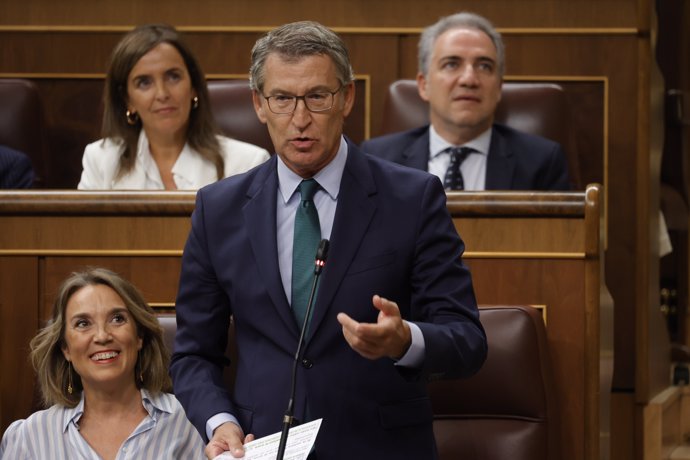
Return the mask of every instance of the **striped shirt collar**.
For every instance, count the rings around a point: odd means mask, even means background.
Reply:
[[[154,421],[158,419],[158,414],[162,412],[168,413],[172,413],[173,409],[170,401],[162,397],[162,393],[154,394],[145,389],[140,390],[143,405],[148,414]],[[84,412],[84,392],[82,391],[79,403],[74,408],[65,407],[63,414],[63,421],[62,425],[63,433],[66,432],[71,423],[78,429],[78,423]]]

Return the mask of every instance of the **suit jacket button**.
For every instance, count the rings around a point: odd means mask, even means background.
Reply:
[[[313,362],[310,360],[305,358],[302,360],[302,364],[304,368],[309,369],[313,367]]]

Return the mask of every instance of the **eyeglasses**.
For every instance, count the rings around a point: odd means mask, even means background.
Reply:
[[[322,91],[309,93],[302,96],[285,95],[280,94],[269,96],[262,95],[266,100],[271,111],[276,114],[291,114],[296,110],[298,101],[303,100],[307,109],[312,112],[321,112],[329,110],[334,106],[334,96],[343,88],[342,84],[338,89],[334,91]]]

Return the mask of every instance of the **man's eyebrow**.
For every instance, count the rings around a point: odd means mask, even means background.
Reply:
[[[312,87],[306,90],[303,94],[311,94],[317,92],[332,92],[331,88],[327,85],[320,85]],[[281,88],[274,88],[274,89],[265,94],[274,95],[278,94],[287,95],[296,95],[294,92],[280,89]]]

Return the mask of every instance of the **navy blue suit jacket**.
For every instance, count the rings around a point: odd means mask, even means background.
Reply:
[[[34,175],[30,159],[25,154],[0,145],[0,189],[23,189],[33,187]]]
[[[487,163],[485,185],[485,190],[570,190],[570,186],[566,156],[558,143],[541,137],[521,132],[503,125],[494,123]],[[430,155],[429,144],[429,125],[423,127],[379,137],[363,142],[361,148],[366,152],[397,163],[426,171]]]
[[[447,212],[443,187],[434,176],[366,155],[350,144],[339,193],[328,260],[322,274],[305,351],[305,364],[298,367],[295,417],[303,420],[307,399],[311,419],[324,418],[316,443],[317,457],[328,459],[362,459],[437,458],[432,428],[432,410],[425,383],[428,379],[470,376],[479,369],[486,356],[486,338],[479,319],[470,274],[460,260],[464,247]],[[291,370],[299,332],[282,285],[278,263],[276,233],[277,156],[246,173],[209,185],[198,192],[190,234],[184,250],[177,305],[177,332],[171,370],[175,392],[193,423],[205,438],[205,422],[216,413],[229,412],[238,418],[244,431],[261,437],[280,430],[289,395]],[[345,340],[335,315],[343,311],[358,321],[376,323],[377,311],[371,304],[374,293],[398,302],[403,317],[418,324],[424,336],[426,351],[423,367],[415,371],[396,367],[391,359],[367,360],[351,349]],[[230,315],[234,321],[238,355],[234,388],[225,388],[221,377]]]

